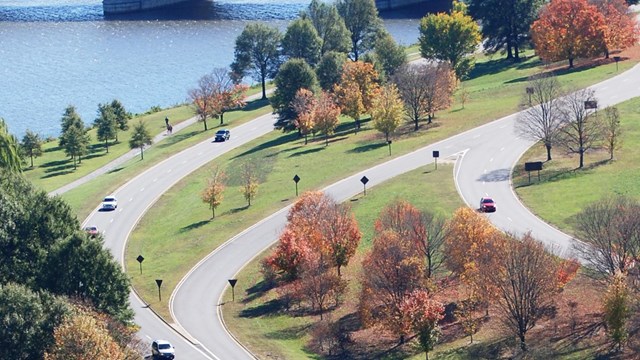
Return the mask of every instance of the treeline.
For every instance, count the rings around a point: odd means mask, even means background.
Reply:
[[[58,197],[49,197],[46,192],[36,189],[19,174],[2,168],[0,172],[0,251],[0,345],[3,349],[3,358],[18,359],[66,359],[83,358],[90,353],[94,358],[113,359],[139,359],[141,353],[135,350],[138,346],[134,328],[130,325],[134,315],[129,306],[129,280],[109,251],[103,247],[102,237],[91,238],[80,229],[80,225],[70,207]]]

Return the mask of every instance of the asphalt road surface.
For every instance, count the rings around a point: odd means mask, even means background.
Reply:
[[[329,194],[339,201],[347,200],[362,192],[363,188],[360,178],[369,177],[368,190],[388,179],[420,167],[433,168],[432,150],[439,150],[441,159],[457,159],[454,174],[460,194],[469,206],[476,207],[481,196],[490,195],[497,201],[498,211],[487,216],[500,229],[517,233],[531,231],[535,237],[567,254],[571,247],[571,239],[534,216],[517,199],[510,186],[510,171],[521,155],[533,142],[516,138],[513,127],[515,114],[417,150],[346,178],[324,189]],[[175,345],[178,359],[249,359],[254,357],[227,333],[221,317],[221,298],[230,278],[234,278],[244,265],[267,247],[274,243],[285,224],[287,207],[239,234],[211,253],[186,275],[171,296],[170,305],[175,324],[165,324],[132,293],[131,304],[136,313],[135,321],[142,327],[141,334],[149,340],[157,338],[167,339]],[[166,191],[179,180],[223,153],[271,131],[274,118],[268,115],[232,129],[232,137],[229,142],[213,143],[209,140],[181,152],[148,170],[113,193],[119,199],[118,210],[107,212],[95,211],[85,222],[105,231],[105,244],[122,263],[126,239],[146,210]],[[594,86],[600,108],[640,95],[640,64],[623,74]],[[416,195],[420,194],[420,186],[433,186],[433,184],[416,184]]]

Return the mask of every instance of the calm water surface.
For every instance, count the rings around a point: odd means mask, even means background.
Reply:
[[[21,137],[27,128],[44,136],[58,136],[60,117],[68,104],[76,106],[85,123],[90,124],[95,118],[98,104],[119,99],[130,112],[143,113],[153,106],[166,107],[187,102],[187,91],[194,87],[200,77],[216,67],[228,67],[233,59],[234,41],[248,22],[261,21],[284,30],[291,19],[308,6],[309,0],[225,0],[213,2],[203,1],[176,8],[123,18],[104,19],[100,0],[0,0],[0,116],[8,123],[10,132]],[[398,42],[405,45],[417,42],[419,19],[427,10],[412,10],[387,15],[385,25]]]

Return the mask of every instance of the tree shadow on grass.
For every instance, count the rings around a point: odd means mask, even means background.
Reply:
[[[280,340],[293,340],[300,339],[306,335],[311,325],[301,325],[297,326],[294,326],[284,329],[271,332],[265,334],[265,337],[269,339]]]
[[[325,147],[315,147],[317,148],[313,148],[301,151],[296,152],[289,155],[289,157],[294,157],[301,156],[318,152],[322,151],[327,148]]]
[[[504,58],[498,58],[500,59],[490,60],[485,62],[477,63],[474,67],[469,74],[469,79],[479,78],[480,77],[499,73],[511,68],[516,68],[522,64],[522,60],[519,62],[514,62],[513,60]]]
[[[241,109],[236,110],[236,111],[243,112],[248,112],[256,110],[262,107],[270,104],[270,100],[268,99],[258,99],[256,100],[248,101],[245,106]]]
[[[279,314],[284,308],[282,302],[278,299],[273,299],[250,308],[244,309],[240,312],[239,316],[242,318],[255,318],[269,316],[274,316]]]
[[[210,219],[208,220],[204,220],[193,223],[183,227],[180,230],[181,233],[187,232],[201,227],[207,224],[212,220]]]
[[[265,295],[265,293],[273,288],[273,283],[262,280],[246,290],[245,292],[246,296],[243,298],[242,303],[249,303]]]
[[[348,150],[349,153],[361,153],[378,149],[382,147],[386,147],[388,145],[385,143],[372,143],[364,145]]]
[[[64,170],[53,172],[50,173],[41,177],[41,179],[46,179],[64,175],[69,174],[74,172],[73,165],[69,165],[68,168],[68,170]]]
[[[199,134],[203,131],[201,130],[196,130],[188,132],[179,132],[175,134],[170,135],[166,140],[158,144],[158,148],[167,148],[172,146]]]
[[[298,139],[298,132],[292,132],[288,133],[285,133],[277,138],[260,144],[236,156],[232,159],[240,158],[254,153],[260,151],[273,147],[285,144],[293,141]]]
[[[63,165],[65,165],[71,162],[71,159],[67,159],[69,158],[62,160],[51,161],[44,163],[40,165],[41,168],[56,167]],[[56,170],[51,170],[54,171]]]

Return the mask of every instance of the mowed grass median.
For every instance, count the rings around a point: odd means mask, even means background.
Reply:
[[[587,206],[604,198],[619,195],[640,198],[640,181],[638,181],[638,166],[640,159],[640,98],[635,98],[618,105],[620,113],[622,147],[614,153],[614,160],[610,160],[609,152],[602,150],[585,153],[585,165],[583,169],[578,169],[578,155],[569,156],[559,147],[552,148],[552,161],[546,161],[546,151],[541,144],[537,144],[525,153],[514,170],[513,176],[516,193],[531,211],[547,222],[570,234],[575,233],[576,215]],[[543,161],[543,168],[538,181],[537,172],[532,172],[530,185],[528,175],[524,170],[524,163],[530,161]]]
[[[274,132],[222,156],[177,184],[156,203],[141,221],[129,241],[125,260],[128,273],[139,294],[164,317],[170,321],[167,305],[168,295],[162,303],[158,302],[155,279],[163,278],[163,293],[169,293],[192,266],[226,240],[294,200],[295,190],[292,179],[297,173],[300,177],[299,191],[318,189],[367,167],[390,159],[384,137],[373,129],[368,121],[357,135],[352,132],[352,120],[344,119],[335,136],[331,137],[329,146],[325,147],[322,139],[315,139],[307,145],[293,133]],[[530,57],[516,64],[500,59],[482,58],[464,87],[470,96],[463,107],[457,100],[448,111],[440,112],[431,127],[424,124],[418,132],[413,132],[411,124],[405,124],[393,137],[392,156],[397,156],[514,112],[518,109],[529,76],[541,70],[539,60]],[[216,211],[217,217],[211,221],[211,212],[207,205],[201,202],[200,196],[211,170],[214,166],[222,166],[229,179],[224,201]],[[579,68],[561,72],[560,79],[566,86],[583,87],[615,75],[617,65],[610,63],[605,65]],[[248,208],[240,193],[239,168],[246,160],[257,164],[261,181],[257,196]],[[144,273],[140,276],[135,258],[139,255],[145,256]],[[636,63],[628,61],[619,64],[620,72]],[[406,183],[409,188],[414,184]]]

